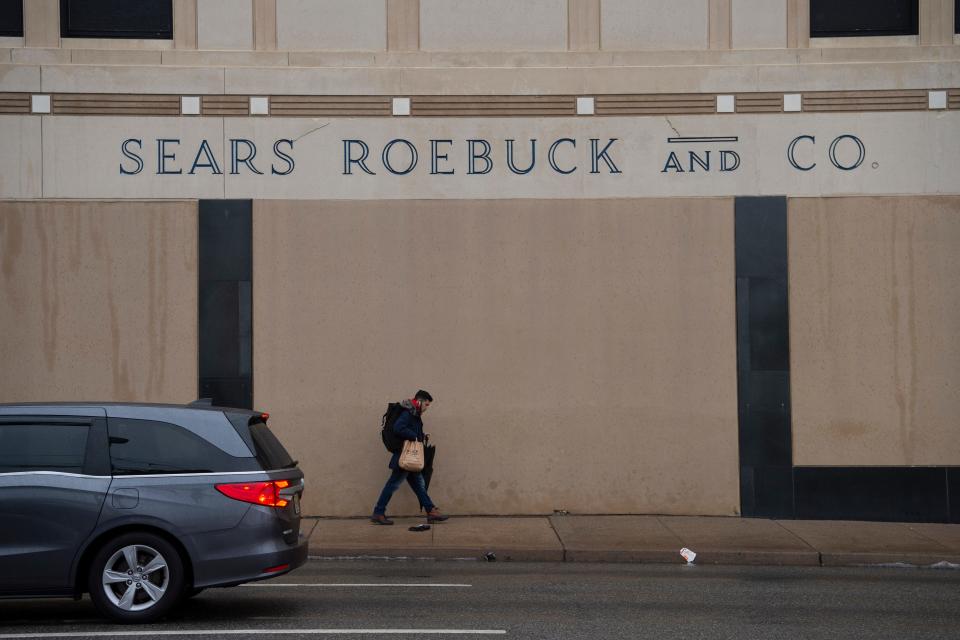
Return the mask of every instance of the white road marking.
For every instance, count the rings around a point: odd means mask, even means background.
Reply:
[[[370,587],[413,587],[436,588],[468,588],[473,586],[469,584],[437,583],[249,583],[240,586],[261,588],[270,587],[322,587],[326,588],[347,587],[365,588]]]
[[[199,636],[224,635],[397,635],[506,635],[506,630],[466,629],[322,629],[222,629],[200,630],[166,630],[87,632],[45,633],[0,634],[0,640],[38,639],[51,638],[105,638],[163,636]]]

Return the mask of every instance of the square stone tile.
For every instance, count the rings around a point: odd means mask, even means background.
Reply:
[[[679,553],[683,543],[671,532],[654,516],[555,516],[550,519],[553,526],[563,543],[567,560],[605,562],[684,562]]]
[[[311,553],[332,549],[355,550],[369,550],[372,555],[395,555],[385,551],[427,549],[433,545],[433,531],[419,532],[408,532],[408,527],[423,523],[423,518],[395,518],[393,526],[376,525],[364,519],[320,519],[310,539]]]
[[[911,529],[911,525],[899,523],[845,521],[818,521],[785,520],[779,521],[782,526],[795,534],[822,553],[877,552],[922,553],[941,552],[946,550],[945,546]]]
[[[960,553],[960,525],[956,524],[924,523],[912,523],[905,526],[924,537],[933,540],[952,552],[956,553]]]
[[[707,517],[661,516],[660,520],[669,530],[676,534],[685,546],[698,552],[705,550],[807,551],[814,552],[813,548],[774,521],[765,519],[730,517]]]
[[[498,554],[523,550],[544,552],[542,556],[536,559],[562,559],[563,546],[546,517],[522,518],[459,518],[454,517],[446,522],[433,525],[434,543],[437,548],[460,549],[478,555],[491,551]],[[535,559],[528,554],[523,554],[526,559]]]

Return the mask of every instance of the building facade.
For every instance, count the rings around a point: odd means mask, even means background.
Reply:
[[[960,51],[957,0],[823,2],[815,0],[273,0],[25,0],[0,6],[0,401],[101,400],[185,403],[200,396],[264,411],[309,478],[304,511],[317,515],[368,514],[387,469],[377,430],[385,405],[425,387],[438,399],[426,421],[438,450],[433,496],[443,510],[463,514],[659,513],[960,522]],[[412,496],[398,496],[397,512],[416,511]]]

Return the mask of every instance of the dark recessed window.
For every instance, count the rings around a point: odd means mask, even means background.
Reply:
[[[955,33],[960,34],[960,0],[955,0]]]
[[[23,7],[22,0],[0,0],[0,36],[7,37],[23,37]]]
[[[172,0],[61,0],[61,36],[66,37],[164,39],[172,39],[173,21]]]
[[[905,35],[918,35],[918,0],[811,0],[811,13],[810,17],[811,37],[882,36]]]

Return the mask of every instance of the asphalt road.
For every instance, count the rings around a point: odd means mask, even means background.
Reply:
[[[660,565],[543,564],[460,562],[313,561],[295,572],[258,585],[207,591],[188,601],[161,623],[147,626],[116,626],[98,618],[89,600],[0,600],[0,638],[96,638],[149,637],[257,639],[284,638],[442,638],[463,637],[631,639],[758,638],[848,639],[869,638],[960,638],[960,571],[904,568],[767,568]],[[399,632],[370,634],[371,629]]]

